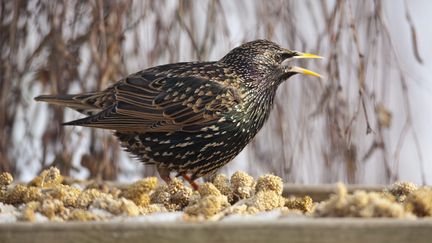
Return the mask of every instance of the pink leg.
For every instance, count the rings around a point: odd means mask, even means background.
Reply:
[[[189,183],[194,190],[198,190],[198,186],[199,187],[195,182],[195,181],[191,179],[191,177],[184,173],[181,174],[184,179],[188,182],[189,182]]]

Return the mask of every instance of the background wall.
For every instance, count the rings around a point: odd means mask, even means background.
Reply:
[[[97,178],[113,180],[131,180],[156,173],[154,168],[138,163],[121,150],[110,132],[86,128],[60,127],[62,122],[81,117],[74,112],[34,102],[33,97],[42,93],[48,94],[100,90],[128,74],[151,66],[173,62],[197,60],[217,60],[230,50],[243,42],[264,37],[290,49],[319,54],[326,58],[320,61],[299,62],[299,65],[323,74],[325,78],[320,80],[297,76],[284,83],[279,89],[275,106],[269,121],[253,142],[231,163],[221,171],[230,174],[239,168],[255,175],[271,172],[283,177],[287,181],[301,183],[328,183],[338,181],[369,184],[388,183],[397,180],[410,180],[420,184],[432,184],[432,114],[429,109],[432,99],[431,69],[432,34],[430,30],[432,2],[425,0],[401,1],[378,0],[374,1],[215,1],[34,1],[0,1],[0,56],[0,171],[10,171],[26,182],[42,169],[54,165],[60,168],[63,174],[79,178]]]

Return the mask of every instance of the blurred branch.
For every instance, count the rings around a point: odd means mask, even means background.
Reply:
[[[421,64],[423,63],[423,59],[421,58],[420,53],[418,48],[417,37],[417,32],[413,22],[410,14],[408,10],[408,5],[406,0],[404,1],[405,9],[405,16],[410,28],[411,34],[411,40],[413,47],[413,52],[415,57],[417,61]]]

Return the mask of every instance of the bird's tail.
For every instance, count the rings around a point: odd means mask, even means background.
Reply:
[[[94,96],[94,93],[89,93],[87,94],[80,94],[76,95],[72,94],[48,95],[41,95],[34,98],[37,101],[47,102],[47,103],[60,106],[71,108],[85,114],[89,115],[94,114],[95,110],[96,112],[100,111],[100,107],[96,106],[90,102],[88,102],[88,98]]]
[[[37,101],[48,102],[46,103],[62,106],[69,107],[73,107],[82,105],[82,103],[74,99],[74,98],[76,95],[65,94],[67,95],[41,95],[34,98]]]

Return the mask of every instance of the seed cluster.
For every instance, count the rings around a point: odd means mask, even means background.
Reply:
[[[262,175],[256,179],[244,172],[239,171],[234,173],[230,178],[222,174],[216,175],[212,182],[201,183],[196,191],[185,185],[182,180],[176,178],[167,184],[158,182],[157,177],[150,177],[139,180],[129,185],[116,187],[112,185],[91,183],[70,183],[60,175],[59,170],[53,167],[43,171],[28,184],[13,184],[13,177],[7,173],[0,174],[0,218],[4,218],[8,214],[16,220],[27,221],[85,221],[108,220],[120,217],[131,217],[156,213],[183,212],[183,220],[189,221],[212,220],[220,220],[233,214],[242,215],[249,215],[267,211],[277,210],[281,212],[280,217],[296,214],[311,217],[388,217],[401,218],[432,217],[432,187],[423,187],[417,188],[413,183],[396,183],[388,189],[381,192],[369,192],[358,190],[350,194],[342,183],[338,185],[338,191],[327,200],[322,202],[314,203],[310,196],[298,197],[290,196],[286,197],[282,196],[283,188],[283,182],[281,178],[270,174]]]
[[[319,217],[366,217],[364,218],[377,217],[408,218],[432,216],[432,187],[427,187],[417,188],[414,184],[407,182],[397,182],[390,189],[382,192],[368,192],[360,190],[348,195],[346,187],[342,184],[338,184],[338,188],[337,193],[333,195],[326,201],[319,203],[315,209],[314,214]]]

